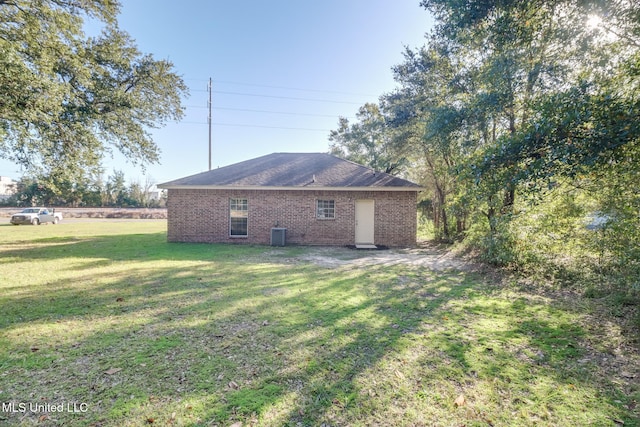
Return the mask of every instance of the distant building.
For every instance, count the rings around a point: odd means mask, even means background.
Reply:
[[[6,200],[17,191],[17,182],[9,177],[0,176],[0,201]]]
[[[153,185],[147,192],[149,200],[154,201],[159,201],[161,200],[164,193],[164,190],[159,189],[156,185]]]

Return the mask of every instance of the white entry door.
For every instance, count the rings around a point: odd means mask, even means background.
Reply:
[[[364,199],[362,200],[356,200],[355,209],[355,244],[365,244],[374,245],[374,210],[375,212],[374,200],[368,200]]]

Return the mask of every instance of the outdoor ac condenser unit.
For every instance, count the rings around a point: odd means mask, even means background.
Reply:
[[[286,228],[271,228],[271,246],[285,246],[286,242]]]

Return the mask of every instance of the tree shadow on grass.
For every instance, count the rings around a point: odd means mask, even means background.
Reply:
[[[467,421],[500,425],[612,425],[638,422],[638,413],[634,410],[639,388],[615,372],[603,373],[593,355],[592,349],[578,315],[558,302],[537,300],[529,295],[512,299],[514,295],[508,292],[509,298],[484,298],[494,292],[485,292],[475,298],[459,299],[456,303],[435,311],[433,315],[453,321],[445,327],[439,326],[425,329],[425,339],[441,350],[440,354],[426,354],[420,363],[441,371],[452,380],[451,395],[464,395]],[[430,403],[437,403],[437,399],[429,398]]]
[[[440,425],[482,423],[490,418],[505,423],[514,418],[523,426],[535,421],[551,423],[559,405],[571,403],[571,396],[558,396],[539,411],[542,392],[571,384],[587,389],[604,389],[605,406],[586,398],[575,400],[599,420],[630,419],[612,403],[618,396],[599,379],[566,370],[584,350],[580,338],[584,331],[570,323],[570,317],[545,313],[540,304],[530,305],[493,296],[477,275],[455,272],[435,273],[423,268],[398,265],[328,269],[295,260],[295,254],[314,249],[292,248],[273,252],[272,248],[218,245],[166,244],[163,233],[131,236],[109,236],[42,243],[34,247],[9,249],[13,263],[80,260],[34,288],[16,283],[0,301],[2,316],[0,401],[15,401],[86,402],[91,410],[84,414],[58,414],[57,421],[69,425],[139,425],[150,422],[162,425],[224,425],[239,421],[264,425]],[[452,402],[460,392],[478,404],[461,411]],[[505,406],[503,393],[519,394]],[[19,416],[2,414],[10,421],[19,421]],[[37,420],[39,414],[27,414],[27,420]],[[543,378],[547,383],[535,385],[536,378]],[[575,350],[575,356],[560,351]]]

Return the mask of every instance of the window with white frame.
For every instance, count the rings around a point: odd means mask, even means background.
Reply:
[[[241,237],[248,237],[248,204],[247,199],[238,199],[232,198],[230,201],[230,236]]]
[[[317,210],[316,208],[317,219],[335,219],[335,200],[317,200]]]

